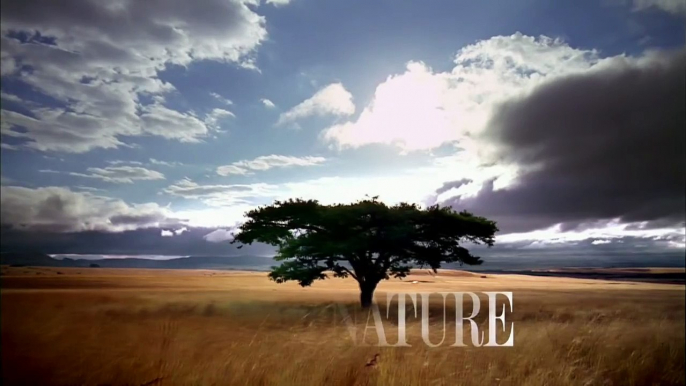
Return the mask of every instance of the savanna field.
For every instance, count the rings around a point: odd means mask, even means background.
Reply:
[[[357,284],[351,279],[330,279],[304,289],[293,283],[279,284],[269,281],[265,272],[186,271],[80,268],[2,267],[2,379],[4,385],[632,385],[684,385],[684,285],[502,275],[487,275],[456,271],[441,271],[435,276],[419,270],[406,279],[381,282],[376,294],[389,344],[397,341],[397,306],[391,305],[391,319],[386,319],[386,292],[513,291],[514,311],[506,314],[507,331],[498,324],[499,344],[508,337],[510,322],[514,322],[514,347],[472,347],[468,327],[464,328],[467,347],[450,347],[454,340],[454,306],[449,301],[445,343],[432,349],[422,342],[419,321],[408,311],[408,347],[376,347],[376,333],[370,328],[365,339],[369,346],[355,344],[336,307],[345,304],[359,327],[356,334],[361,338],[367,318],[359,309]],[[439,296],[431,296],[431,341],[439,343],[442,335],[442,310]],[[481,329],[486,329],[487,302],[483,295],[478,321]],[[380,354],[376,366],[364,366],[376,353]]]

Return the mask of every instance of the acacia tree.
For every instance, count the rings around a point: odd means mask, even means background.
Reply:
[[[459,244],[465,241],[493,246],[495,234],[498,230],[495,222],[464,211],[457,213],[449,207],[433,206],[423,209],[413,204],[402,203],[389,207],[375,197],[350,204],[324,205],[315,200],[292,199],[249,211],[246,215],[248,220],[241,225],[232,243],[250,244],[256,241],[277,246],[275,260],[283,262],[278,266],[272,267],[269,277],[278,283],[294,280],[304,287],[312,284],[315,280],[326,279],[329,271],[336,277],[352,277],[359,283],[361,307],[365,308],[371,305],[374,292],[379,282],[392,277],[401,278],[406,276],[412,267],[429,267],[435,271],[445,262],[458,262],[462,264],[477,265],[483,263],[480,258],[473,255]]]

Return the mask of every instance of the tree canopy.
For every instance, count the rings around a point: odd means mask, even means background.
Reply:
[[[495,222],[472,214],[466,211],[458,212],[449,207],[430,206],[425,210],[414,204],[402,203],[389,207],[375,197],[350,204],[322,205],[316,200],[293,199],[286,201],[277,201],[271,205],[249,211],[246,215],[248,220],[241,225],[232,243],[250,244],[256,241],[277,246],[275,260],[283,262],[278,266],[273,267],[269,277],[278,283],[295,280],[302,286],[310,286],[315,280],[326,279],[328,271],[335,277],[352,277],[359,282],[361,293],[360,301],[364,308],[371,304],[375,288],[381,280],[405,277],[413,267],[429,267],[435,271],[444,263],[455,262],[462,264],[477,265],[483,263],[480,258],[472,254],[460,244],[466,242],[493,246],[495,234],[498,230]]]

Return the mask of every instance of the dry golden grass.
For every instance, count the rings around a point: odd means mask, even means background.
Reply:
[[[404,281],[382,282],[377,293],[378,303],[385,303],[385,291],[514,291],[514,313],[508,317],[515,325],[515,346],[510,348],[441,347],[429,348],[419,338],[418,323],[410,321],[408,335],[412,348],[379,348],[354,345],[344,326],[334,315],[333,302],[346,302],[352,312],[359,294],[352,280],[328,280],[303,289],[292,283],[278,285],[267,280],[265,273],[235,272],[96,269],[2,268],[2,384],[111,385],[485,385],[684,385],[684,286],[505,275],[487,275],[442,271],[436,276],[418,272]],[[376,352],[381,354],[376,369],[364,368]],[[389,342],[395,342],[395,331],[389,322],[385,324]],[[438,334],[441,330],[435,325],[431,333]]]

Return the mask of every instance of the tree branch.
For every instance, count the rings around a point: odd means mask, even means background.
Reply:
[[[356,280],[358,280],[358,277],[350,270],[348,268],[344,266],[339,266],[344,270]]]

